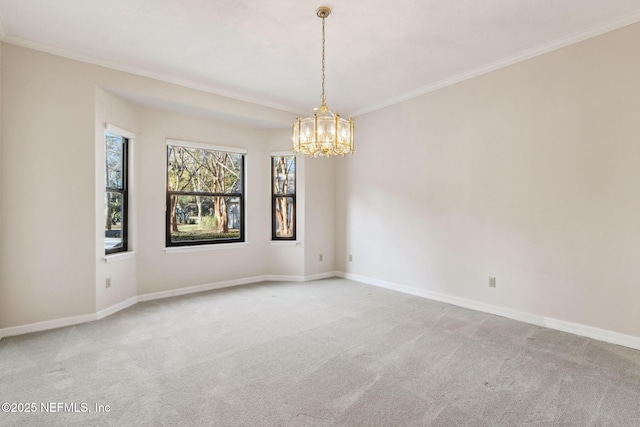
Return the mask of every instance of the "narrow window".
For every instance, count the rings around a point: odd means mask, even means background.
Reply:
[[[127,169],[128,139],[119,135],[105,131],[105,150],[106,178],[104,218],[105,222],[105,254],[109,254],[127,251],[128,212],[127,175]]]
[[[292,155],[290,156],[271,156],[272,194],[272,240],[296,240],[296,157]]]
[[[197,145],[191,146],[176,142],[167,144],[167,195],[166,246],[182,246],[221,243],[244,242],[244,153],[223,150],[216,147],[207,148]]]

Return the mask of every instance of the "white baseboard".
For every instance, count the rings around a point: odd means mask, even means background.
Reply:
[[[199,285],[163,291],[138,295],[138,302],[154,300],[183,295],[212,290],[261,282],[267,280],[265,276],[256,276],[252,277]]]
[[[296,282],[304,282],[308,280],[305,276],[299,276],[277,275],[267,275],[263,277],[265,281],[275,281]]]
[[[63,327],[76,325],[97,320],[96,314],[86,314],[84,315],[80,315],[44,321],[23,325],[16,326],[0,329],[0,338],[25,334],[60,328]]]
[[[435,292],[353,274],[341,272],[335,272],[336,276],[363,283],[433,300],[491,314],[497,315],[531,324],[574,334],[618,345],[640,350],[640,337],[633,336],[589,326],[520,311]]]
[[[0,340],[4,337],[13,336],[59,328],[98,320],[132,306],[140,302],[160,299],[206,291],[261,282],[268,281],[282,281],[303,282],[338,276],[338,272],[327,272],[308,276],[264,275],[206,284],[150,293],[135,296],[95,313],[45,321],[0,329]]]
[[[138,295],[137,300],[139,302],[165,298],[224,288],[268,281],[277,281],[304,282],[332,277],[335,277],[338,273],[334,271],[307,276],[273,275],[264,275],[226,281],[193,286],[152,293]]]
[[[139,295],[131,298],[95,313],[50,320],[0,329],[0,338],[54,329],[98,320],[132,306],[139,302],[153,300],[223,288],[267,281],[282,281],[303,282],[334,277],[340,277],[371,285],[471,309],[557,330],[640,350],[640,338],[612,331],[524,312],[453,296],[348,273],[333,271],[307,276],[265,275],[206,284]]]
[[[320,280],[339,276],[339,273],[335,271],[331,271],[331,272],[320,273],[304,277],[304,281],[309,281]]]
[[[100,311],[96,312],[96,320],[98,320],[120,311],[134,305],[139,301],[137,295],[126,300],[109,307]]]

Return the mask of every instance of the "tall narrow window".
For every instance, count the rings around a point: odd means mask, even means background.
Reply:
[[[239,149],[236,153],[233,148],[225,147],[206,146],[199,144],[168,140],[167,153],[167,197],[166,246],[180,246],[240,242],[244,242],[244,150]]]
[[[105,138],[106,179],[104,216],[105,226],[105,254],[108,254],[127,251],[127,231],[128,227],[127,218],[128,211],[127,178],[127,167],[128,139],[119,135],[106,131]]]
[[[296,240],[296,157],[292,155],[290,156],[271,156],[272,186],[272,240]]]

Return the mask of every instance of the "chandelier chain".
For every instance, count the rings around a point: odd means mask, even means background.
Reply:
[[[325,86],[325,18],[323,15],[322,20],[322,88],[321,101],[321,105],[324,106],[326,105]]]

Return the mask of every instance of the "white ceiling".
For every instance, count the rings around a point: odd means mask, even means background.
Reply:
[[[320,104],[321,79],[321,21],[314,12],[319,5],[327,5],[334,11],[326,21],[326,90],[328,107],[344,115],[357,115],[502,66],[636,22],[640,21],[640,0],[326,0],[77,0],[0,0],[0,36],[5,41],[197,88],[297,113],[305,113]]]

